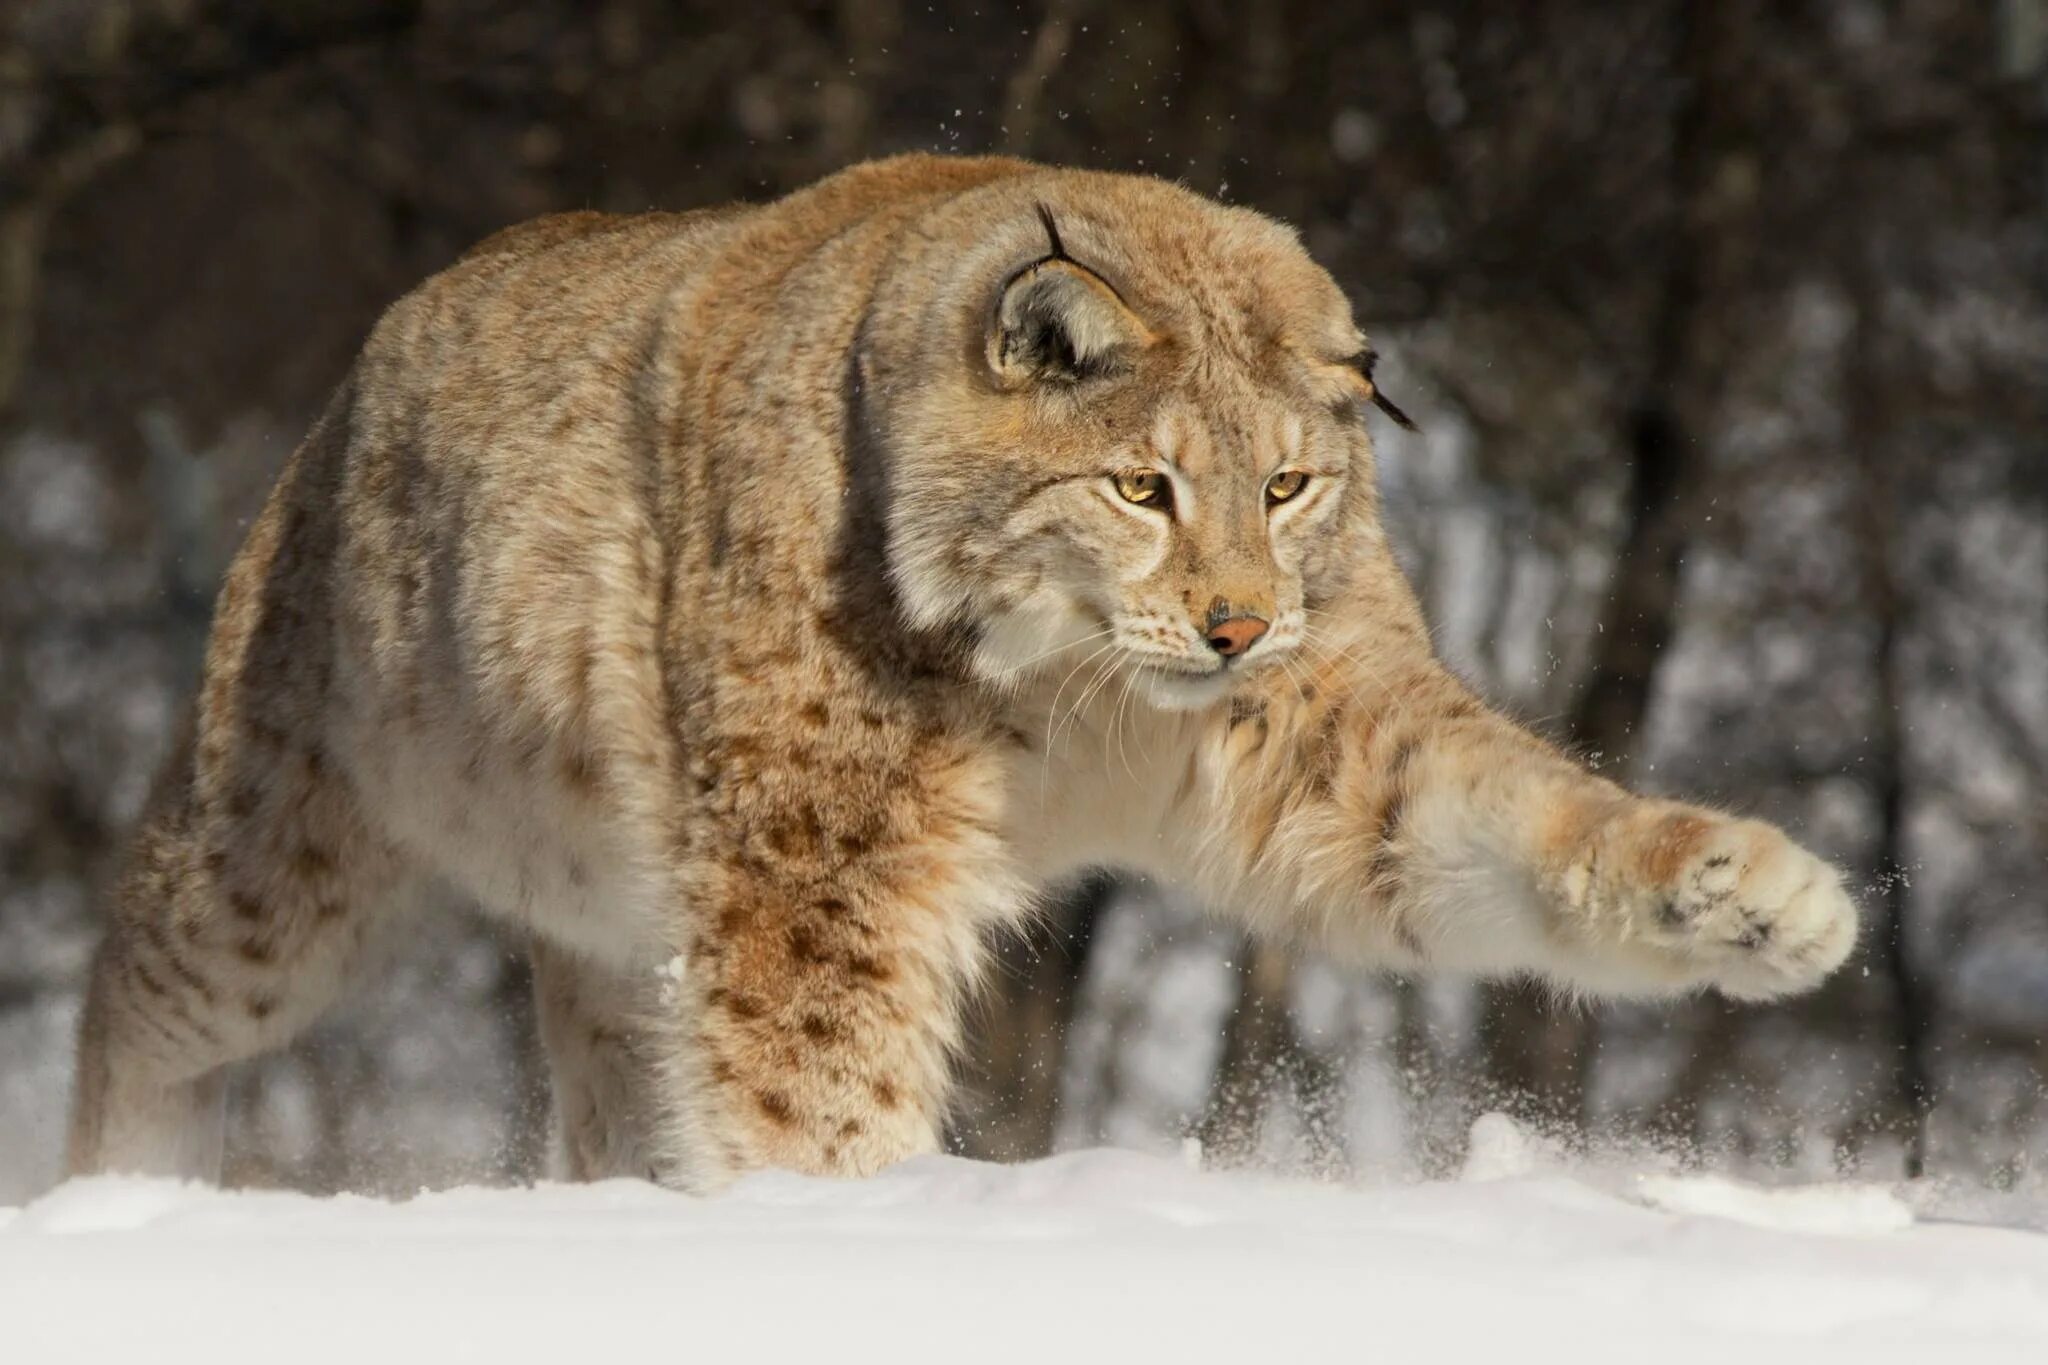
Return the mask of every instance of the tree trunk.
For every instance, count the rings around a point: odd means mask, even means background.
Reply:
[[[1062,929],[1052,944],[1039,935],[1009,937],[996,948],[997,994],[979,1031],[975,1060],[982,1069],[970,1088],[982,1100],[983,1110],[956,1124],[949,1144],[967,1155],[994,1160],[1026,1160],[1049,1154],[1057,1136],[1069,1033],[1077,1015],[1098,923],[1118,892],[1115,878],[1099,873],[1086,879],[1051,916]]]
[[[1874,666],[1875,692],[1869,772],[1878,812],[1878,915],[1870,936],[1892,993],[1890,1095],[1881,1124],[1894,1130],[1902,1143],[1904,1175],[1917,1179],[1926,1169],[1929,1118],[1935,1095],[1932,1071],[1933,997],[1916,968],[1908,933],[1910,889],[1906,826],[1909,796],[1905,686],[1900,652],[1907,608],[1897,569],[1898,525],[1906,510],[1898,468],[1900,453],[1887,439],[1893,425],[1885,416],[1893,387],[1877,353],[1876,316],[1880,303],[1882,271],[1852,254],[1850,291],[1858,318],[1849,338],[1843,402],[1848,447],[1862,463],[1857,527],[1864,591],[1876,629]],[[1861,253],[1872,249],[1866,243],[1849,243],[1844,250]]]
[[[1596,635],[1587,682],[1568,718],[1570,741],[1599,766],[1625,773],[1634,758],[1661,664],[1679,619],[1682,560],[1695,529],[1702,460],[1696,452],[1704,434],[1696,427],[1711,358],[1703,355],[1702,280],[1715,246],[1706,199],[1711,169],[1710,93],[1715,72],[1708,13],[1700,3],[1678,4],[1670,50],[1684,86],[1676,111],[1669,173],[1674,232],[1651,328],[1649,364],[1621,437],[1629,458],[1627,518]],[[1559,1009],[1538,985],[1505,981],[1485,987],[1482,1029],[1489,1101],[1546,1122],[1577,1125],[1586,1121],[1587,1087],[1598,1046],[1597,1019]]]

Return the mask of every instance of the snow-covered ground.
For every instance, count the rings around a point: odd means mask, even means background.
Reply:
[[[694,1199],[637,1183],[443,1191],[401,1202],[224,1192],[166,1182],[102,1179],[72,1183],[0,1218],[0,1358],[12,1362],[384,1362],[674,1360],[1366,1360],[1623,1359],[1749,1361],[2040,1361],[2048,1347],[2048,1239],[2039,1205],[2001,1200],[1994,1215],[2029,1228],[1927,1216],[1910,1197],[1876,1186],[1755,1187],[1706,1176],[1545,1172],[1499,1127],[1481,1134],[1465,1181],[1350,1189],[1202,1172],[1163,1158],[1095,1150],[1007,1168],[939,1157],[914,1161],[866,1183],[755,1176],[718,1199]]]

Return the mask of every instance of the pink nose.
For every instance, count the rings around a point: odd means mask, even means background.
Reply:
[[[1242,654],[1267,632],[1270,623],[1256,616],[1242,615],[1227,619],[1213,627],[1208,634],[1207,642],[1218,654],[1227,658]]]

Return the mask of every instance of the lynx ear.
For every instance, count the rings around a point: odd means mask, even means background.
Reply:
[[[1051,253],[1014,273],[1004,285],[987,337],[987,361],[1001,383],[1014,388],[1037,382],[1072,383],[1117,371],[1134,352],[1151,343],[1154,335],[1101,276],[1067,256],[1050,211],[1041,205],[1038,210],[1050,241]]]

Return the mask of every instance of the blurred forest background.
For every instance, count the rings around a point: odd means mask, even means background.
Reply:
[[[0,1200],[30,1194],[55,1173],[77,992],[112,859],[192,688],[215,581],[268,483],[382,306],[494,228],[553,209],[678,207],[776,195],[855,159],[900,150],[991,151],[1164,175],[1291,220],[1350,292],[1423,436],[1381,429],[1388,514],[1450,660],[1491,694],[1637,784],[1702,795],[1785,822],[1850,869],[1868,918],[1859,959],[1818,997],[1777,1006],[1555,1007],[1527,988],[1354,977],[1249,946],[1150,888],[1105,880],[1075,892],[1057,933],[1006,946],[955,1140],[963,1151],[1011,1157],[1097,1141],[1161,1149],[1196,1134],[1215,1157],[1339,1175],[1398,1176],[1456,1169],[1473,1115],[1505,1107],[1582,1144],[1636,1143],[1747,1171],[1914,1173],[2040,1187],[2048,1133],[2048,0],[1509,0],[1400,4],[1361,0],[809,0],[0,0]],[[232,1179],[378,1190],[532,1174],[545,1146],[545,1098],[517,947],[456,913],[294,1052],[249,1066],[233,1091]]]

